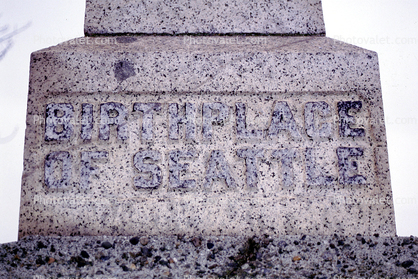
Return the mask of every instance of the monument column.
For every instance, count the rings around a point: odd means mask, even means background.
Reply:
[[[102,235],[242,235],[353,235],[358,234],[392,236],[396,235],[377,53],[325,37],[321,0],[269,1],[134,1],[86,0],[85,36],[33,53],[31,59],[19,234],[19,238],[29,235],[95,236]]]

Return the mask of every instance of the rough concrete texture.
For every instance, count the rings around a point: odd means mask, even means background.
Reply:
[[[390,183],[378,61],[376,53],[323,37],[173,37],[85,37],[33,53],[31,65],[19,235],[130,235],[138,233],[148,234],[225,235],[331,235],[335,233],[346,235],[365,234],[395,235],[394,213]]]
[[[17,242],[0,245],[0,274],[1,278],[113,278],[319,278],[327,279],[352,278],[416,278],[418,273],[418,239],[414,237],[402,237],[356,236],[346,237],[337,235],[324,237],[316,236],[285,236],[277,237],[263,236],[247,238],[242,237],[190,236],[180,236],[98,237],[49,237],[29,236]]]
[[[149,0],[142,1],[128,0],[87,0],[85,18],[85,35],[122,34],[130,33],[143,34],[212,34],[247,33],[276,34],[321,34],[325,34],[325,28],[320,0],[296,0],[292,1],[280,0],[272,1],[232,0],[200,0],[196,1],[176,0],[153,1]]]

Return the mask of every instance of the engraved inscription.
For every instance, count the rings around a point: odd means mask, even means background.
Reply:
[[[192,103],[185,103],[185,112],[183,113],[179,112],[179,105],[176,103],[170,103],[169,106],[169,138],[173,140],[179,140],[179,125],[184,123],[185,127],[185,139],[196,139],[196,125],[195,121],[196,115],[196,105]]]
[[[45,127],[44,142],[50,149],[45,158],[45,186],[49,189],[64,189],[77,184],[80,189],[89,190],[97,179],[93,179],[99,170],[113,168],[113,175],[120,171],[123,177],[129,177],[133,189],[156,189],[164,187],[170,189],[218,189],[220,184],[226,189],[292,189],[302,184],[306,187],[317,187],[335,185],[365,185],[371,182],[363,173],[368,166],[363,161],[370,160],[372,152],[365,125],[358,125],[357,118],[368,116],[362,100],[307,100],[296,103],[291,100],[263,99],[257,104],[240,99],[233,103],[214,98],[206,101],[194,102],[189,99],[174,103],[172,99],[124,103],[120,100],[100,103],[91,100],[73,105],[67,102],[57,103],[51,102],[45,106]],[[125,167],[109,167],[117,151],[125,154],[117,155],[131,165]]]
[[[364,152],[362,148],[355,148],[339,147],[337,150],[339,170],[340,175],[339,179],[341,184],[348,184],[350,185],[365,184],[367,179],[363,176],[357,174],[358,169],[358,165],[356,161],[350,161],[349,158],[352,157],[362,157]]]
[[[310,185],[331,185],[334,180],[333,176],[329,176],[325,175],[318,164],[317,164],[315,156],[315,150],[312,148],[306,148],[305,152],[306,166],[307,183]]]
[[[86,140],[91,140],[92,136],[93,122],[93,105],[91,104],[85,103],[83,104],[82,105],[82,110],[81,129],[81,133],[80,135],[81,139]]]
[[[296,152],[297,152],[295,148],[290,148],[292,149],[284,149],[274,150],[272,154],[272,158],[281,162],[281,172],[283,187],[288,188],[293,185],[294,185],[294,178],[293,161],[296,157]]]
[[[90,176],[96,172],[96,168],[92,165],[92,160],[97,161],[95,160],[107,158],[108,156],[108,152],[104,151],[96,151],[94,152],[81,152],[81,165],[80,184],[80,188],[84,189],[88,189],[90,181],[89,180]]]
[[[48,188],[55,189],[63,189],[68,187],[71,180],[72,174],[72,160],[71,156],[69,152],[61,151],[52,152],[46,156],[45,161],[45,183]]]
[[[365,130],[362,128],[351,128],[350,125],[351,124],[355,123],[354,118],[353,116],[349,114],[349,109],[356,110],[360,110],[362,107],[362,102],[358,101],[354,101],[356,102],[339,102],[338,105],[338,111],[340,118],[340,126],[339,128],[340,136],[347,137],[361,137],[365,136]]]
[[[73,133],[73,124],[71,121],[74,116],[74,110],[72,104],[62,103],[57,104],[53,103],[47,105],[46,110],[45,140],[48,141],[56,140],[60,141],[65,140],[69,140]]]
[[[285,131],[289,133],[294,139],[299,139],[300,135],[297,129],[297,125],[294,118],[292,113],[287,103],[288,102],[276,102],[272,115],[271,123],[268,132],[268,134],[270,137],[278,135],[280,131]]]
[[[263,158],[264,156],[264,150],[262,149],[239,149],[236,154],[240,157],[245,159],[246,165],[246,182],[248,187],[257,187],[258,179],[258,173],[257,166],[256,162],[257,158]]]
[[[134,112],[135,111],[139,111],[143,113],[142,128],[142,138],[145,140],[152,140],[153,138],[153,119],[154,111],[160,111],[161,109],[161,105],[157,103],[135,103],[133,107]]]
[[[134,155],[134,165],[139,172],[143,173],[143,175],[137,176],[134,180],[134,184],[136,188],[145,188],[154,189],[161,185],[162,179],[162,173],[160,168],[154,162],[161,160],[161,156],[160,152],[151,150],[142,150]],[[152,163],[145,162],[145,160],[151,160]],[[151,177],[147,179],[146,175]]]
[[[224,153],[220,150],[213,150],[211,153],[205,177],[205,182],[204,187],[210,187],[214,179],[223,179],[228,187],[236,187],[235,181],[230,172],[230,168],[225,158]]]
[[[329,105],[325,102],[310,102],[306,103],[305,108],[305,116],[306,132],[309,137],[316,138],[332,138],[332,125],[330,122],[326,122],[326,118],[331,117],[331,113]],[[322,122],[318,119],[321,118]]]
[[[246,115],[246,107],[244,103],[237,103],[236,106],[236,123],[237,137],[240,138],[257,138],[261,139],[263,135],[263,131],[261,130],[255,129],[251,130],[247,130]]]
[[[102,140],[109,140],[110,132],[110,125],[117,125],[117,137],[120,139],[125,140],[128,138],[127,115],[127,111],[125,106],[120,103],[111,102],[109,103],[101,104],[100,109],[101,124],[100,127],[99,138]]]
[[[169,152],[169,183],[171,188],[192,188],[196,187],[196,182],[194,179],[188,180],[180,180],[180,172],[185,172],[189,168],[189,164],[180,164],[178,159],[187,158],[192,158],[196,157],[196,153],[193,151],[184,151],[177,150]]]
[[[222,103],[218,102],[216,103],[207,103],[203,104],[203,127],[202,131],[204,140],[205,139],[211,139],[212,137],[212,130],[213,130],[212,126],[215,125],[223,126],[229,115],[229,111],[228,106]]]

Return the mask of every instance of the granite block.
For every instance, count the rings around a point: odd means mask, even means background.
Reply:
[[[325,35],[325,29],[321,0],[296,0],[292,1],[280,0],[273,1],[233,0],[217,0],[213,1],[203,0],[194,1],[178,0],[151,1],[119,0],[86,0],[85,26],[85,35],[128,34],[229,34],[246,33],[308,35]]]
[[[266,235],[249,237],[237,236],[184,236],[180,235],[162,236],[141,236],[142,241],[138,243],[139,236],[92,236],[54,237],[28,236],[19,241],[0,245],[0,277],[5,278],[32,278],[36,279],[59,278],[100,278],[105,279],[128,278],[203,278],[211,279],[220,278],[417,278],[418,263],[416,259],[418,248],[418,237],[384,237],[377,235],[369,236],[359,235],[349,237],[340,235],[324,236],[270,236]]]
[[[331,235],[335,233],[346,235],[365,234],[396,235],[377,54],[372,52],[325,37],[257,37],[123,36],[78,38],[32,54],[28,103],[19,238],[28,235],[128,235],[138,234],[159,235],[283,235],[290,234]]]

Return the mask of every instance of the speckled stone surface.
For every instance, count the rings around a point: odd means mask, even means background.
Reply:
[[[278,237],[264,236],[247,238],[243,237],[190,236],[155,236],[111,237],[106,236],[90,237],[44,237],[34,236],[26,237],[19,241],[0,245],[0,278],[28,278],[32,279],[61,278],[100,278],[104,279],[125,278],[230,278],[314,278],[318,279],[363,278],[418,278],[418,239],[414,237],[396,237],[366,236],[358,235],[349,237],[341,236],[284,236]]]
[[[85,18],[85,35],[104,34],[124,34],[128,33],[153,34],[214,34],[247,33],[276,34],[317,34],[324,35],[325,31],[321,2],[320,0],[295,0],[291,1],[283,0],[270,1],[236,0],[200,0],[196,1],[176,0],[153,1],[149,0],[140,1],[130,0],[87,0]]]
[[[32,54],[20,220],[19,237],[30,235],[91,235],[174,234],[197,235],[312,235],[353,234],[395,236],[395,227],[377,53],[322,37],[255,37],[123,36],[79,38]],[[256,43],[247,43],[250,38],[260,40]]]

